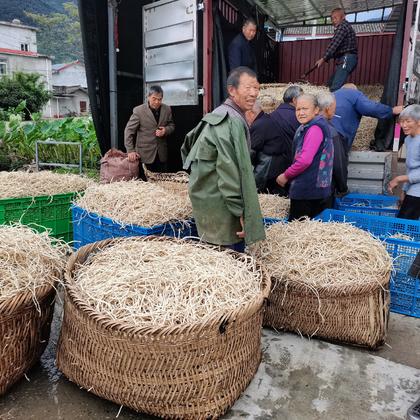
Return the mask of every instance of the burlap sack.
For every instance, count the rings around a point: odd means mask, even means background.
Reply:
[[[100,162],[101,165],[100,170],[100,183],[109,183],[124,180],[130,180],[139,177],[139,161],[129,162],[127,155],[128,154],[116,149],[110,149],[103,157]]]

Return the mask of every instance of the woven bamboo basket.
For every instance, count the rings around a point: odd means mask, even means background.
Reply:
[[[264,317],[264,325],[278,329],[292,331],[304,335],[321,337],[330,340],[368,347],[374,349],[385,342],[389,316],[390,297],[389,276],[378,281],[367,281],[363,288],[348,285],[323,288],[316,288],[316,293],[303,284],[282,281],[272,278],[272,287]]]
[[[96,312],[70,290],[66,290],[63,325],[57,351],[57,365],[70,380],[99,396],[138,411],[165,418],[184,419],[214,419],[225,413],[245,389],[255,374],[261,360],[261,331],[264,302],[270,290],[269,278],[264,274],[263,286],[260,295],[246,306],[225,315],[222,319],[218,317],[206,323],[165,328],[136,328]],[[69,259],[66,272],[66,283],[74,282],[73,274],[76,265],[84,263],[89,255],[117,240],[111,239],[84,246]],[[144,237],[144,240],[172,241],[171,238]]]
[[[168,191],[176,193],[183,193],[188,194],[188,184],[189,176],[187,172],[182,171],[174,173],[158,173],[149,171],[143,163],[143,168],[146,178],[148,182],[152,182],[157,184]]]
[[[4,394],[7,390],[25,374],[37,361],[43,352],[48,342],[53,311],[53,304],[55,296],[55,289],[50,285],[45,285],[36,290],[35,298],[38,302],[40,311],[38,311],[34,303],[32,294],[29,292],[20,293],[12,298],[0,303],[0,395]]]

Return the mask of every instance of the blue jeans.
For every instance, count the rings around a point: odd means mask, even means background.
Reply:
[[[245,242],[243,239],[242,241],[235,244],[223,246],[225,248],[230,249],[237,252],[242,253],[246,252],[245,251]]]
[[[356,68],[358,60],[356,54],[346,54],[337,60],[337,66],[335,71],[327,83],[327,85],[330,89],[331,93],[341,88],[346,82],[348,77],[353,71]]]

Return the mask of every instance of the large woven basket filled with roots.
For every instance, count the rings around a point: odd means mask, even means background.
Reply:
[[[145,237],[111,239],[84,246],[69,259],[66,272],[66,291],[63,322],[57,355],[57,365],[69,379],[92,393],[138,411],[165,418],[204,419],[219,417],[234,403],[254,376],[261,359],[261,331],[264,301],[270,290],[269,279],[252,257],[173,238]]]
[[[0,395],[4,394],[13,384],[23,377],[26,372],[35,364],[43,351],[48,341],[55,294],[54,286],[60,279],[65,263],[65,256],[62,248],[58,245],[53,247],[49,236],[45,233],[39,234],[27,227],[19,226],[4,226],[0,227]]]
[[[146,165],[143,164],[143,168],[146,178],[148,182],[152,182],[157,184],[168,191],[178,193],[183,193],[188,194],[188,186],[189,176],[187,172],[181,171],[174,173],[163,173],[153,172],[147,169]]]
[[[390,298],[389,293],[389,283],[392,266],[392,262],[382,243],[374,238],[368,233],[349,224],[306,220],[273,224],[267,231],[267,240],[257,246],[254,251],[257,257],[271,275],[272,287],[265,314],[264,325],[279,329],[293,331],[309,337],[316,336],[331,340],[375,348],[384,343],[387,330]]]

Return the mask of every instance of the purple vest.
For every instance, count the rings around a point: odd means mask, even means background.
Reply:
[[[299,200],[322,199],[329,197],[331,194],[331,185],[333,166],[334,151],[332,134],[327,121],[322,116],[316,116],[312,121],[305,125],[301,125],[296,132],[293,142],[293,153],[294,159],[301,151],[303,146],[304,138],[309,128],[315,125],[321,128],[324,138],[311,164],[306,170],[291,181],[290,190],[289,194],[290,198]]]

